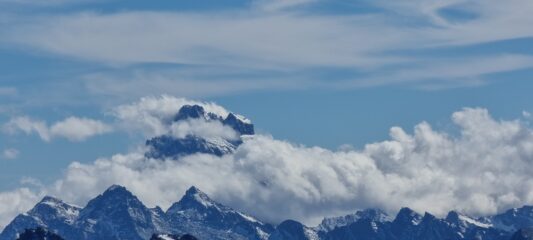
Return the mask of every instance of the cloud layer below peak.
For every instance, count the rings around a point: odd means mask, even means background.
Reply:
[[[159,205],[165,208],[179,199],[185,190],[193,185],[198,187],[222,203],[253,214],[259,218],[275,223],[288,218],[301,220],[309,224],[317,223],[322,217],[338,215],[369,207],[378,208],[394,212],[405,205],[421,212],[428,211],[442,216],[452,208],[472,215],[487,215],[509,208],[533,203],[533,170],[529,167],[533,162],[533,132],[524,119],[508,120],[495,120],[485,108],[466,108],[452,114],[452,121],[459,131],[454,134],[436,130],[428,123],[423,122],[415,126],[412,134],[399,127],[391,127],[389,140],[367,144],[363,149],[334,151],[318,147],[308,147],[274,139],[270,136],[258,135],[247,137],[234,153],[219,157],[203,154],[192,155],[175,160],[165,161],[145,158],[143,149],[99,159],[92,163],[73,162],[66,170],[64,176],[51,185],[39,188],[34,196],[41,192],[52,194],[79,205],[85,204],[89,197],[96,195],[112,184],[120,184],[126,186],[151,206]],[[118,117],[126,124],[129,120],[132,126],[153,126],[154,120],[165,119],[166,114],[155,110],[164,110],[169,102],[179,102],[183,104],[190,101],[168,97],[147,98],[133,104],[123,106],[131,116],[141,114],[143,118]],[[0,214],[3,225],[13,216],[14,212],[5,210]],[[14,193],[26,194],[25,191],[0,193],[0,198],[12,198]],[[27,200],[21,204],[18,209],[31,208]],[[213,109],[224,109],[213,104]],[[214,130],[211,134],[224,134]],[[200,126],[192,123],[189,128]]]

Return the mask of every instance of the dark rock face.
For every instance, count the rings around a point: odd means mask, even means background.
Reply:
[[[163,234],[155,234],[149,239],[152,240],[171,240],[169,239],[176,240],[198,240],[197,238],[189,234],[181,235]]]
[[[526,206],[519,208],[514,208],[506,211],[506,212],[493,216],[490,220],[494,225],[511,230],[512,231],[516,231],[523,228],[527,228],[533,226],[533,206]]]
[[[312,235],[312,231],[308,228],[302,224],[296,221],[292,220],[286,220],[277,226],[276,230],[273,232],[269,238],[269,240],[301,240],[312,239],[312,236],[310,236],[310,232]]]
[[[250,123],[246,123],[239,119],[232,113],[230,113],[227,117],[227,118],[222,121],[224,125],[231,126],[234,130],[242,135],[254,135],[255,133],[254,129],[254,125]]]
[[[212,113],[206,113],[203,107],[198,105],[184,105],[179,111],[174,118],[174,121],[177,122],[182,120],[193,119],[199,119],[201,118],[207,120],[216,120],[220,117]]]
[[[177,139],[171,136],[164,135],[162,136],[156,137],[146,141],[146,145],[151,147],[151,150],[145,154],[149,158],[163,159],[164,158],[173,158],[175,159],[184,156],[199,153],[210,154],[220,156],[233,152],[242,142],[240,141],[234,141],[220,140],[216,142],[193,136],[189,135],[184,138]]]
[[[525,228],[521,229],[514,233],[511,239],[512,240],[533,240],[533,227],[527,227],[529,228]]]
[[[37,228],[35,229],[27,229],[22,233],[20,235],[17,239],[18,240],[65,240],[58,235],[50,232],[42,228]]]
[[[158,159],[177,159],[183,156],[199,153],[210,154],[220,156],[231,153],[242,143],[240,136],[245,135],[254,135],[254,125],[240,117],[232,113],[225,117],[217,115],[213,113],[206,112],[202,106],[196,105],[184,105],[172,120],[174,122],[193,120],[220,122],[224,126],[230,127],[239,135],[238,139],[226,139],[221,137],[213,138],[204,138],[200,136],[188,135],[182,138],[177,138],[169,134],[154,137],[146,141],[146,145],[151,149],[146,153],[146,157]]]
[[[383,223],[374,221],[370,219],[362,219],[349,225],[337,228],[325,234],[324,239],[352,239],[356,240],[363,239],[367,240],[390,239],[395,239],[394,235],[390,229],[391,225]]]

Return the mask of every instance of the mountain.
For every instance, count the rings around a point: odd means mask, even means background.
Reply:
[[[227,207],[212,200],[198,188],[192,187],[187,191],[180,201],[174,204],[165,213],[160,207],[150,208],[146,207],[140,200],[125,188],[117,185],[113,185],[100,195],[89,201],[85,207],[81,208],[65,203],[57,198],[45,197],[33,209],[16,217],[0,234],[0,240],[14,240],[21,233],[29,229],[41,228],[57,234],[67,240],[137,240],[146,240],[152,238],[173,239],[194,240],[193,236],[203,239],[267,239],[275,227],[263,223],[250,216]]]
[[[529,228],[525,228],[521,229],[514,233],[511,239],[512,240],[533,240],[533,227],[527,227]]]
[[[362,217],[349,224],[336,227],[330,231],[320,232],[321,239],[336,240],[336,239],[387,240],[419,240],[423,239],[442,240],[457,240],[468,239],[491,240],[508,240],[513,233],[496,228],[487,223],[483,223],[481,219],[475,219],[453,211],[448,214],[446,218],[442,219],[438,218],[431,214],[426,213],[422,216],[408,208],[402,208],[392,221],[386,217]]]
[[[162,231],[161,227],[158,223],[162,221],[155,212],[147,208],[141,201],[125,188],[121,186],[116,185],[109,187],[105,192],[89,202],[86,207],[80,210],[78,218],[75,223],[75,227],[80,230],[83,239],[106,239],[111,236],[115,239],[124,239],[137,240],[148,239],[155,232]]]
[[[345,215],[346,216],[328,218],[324,218],[321,223],[317,228],[318,231],[328,232],[338,227],[346,226],[355,222],[361,219],[370,219],[378,222],[382,222],[387,221],[391,219],[386,213],[378,209],[365,209],[367,210],[357,211],[356,213]]]
[[[134,195],[122,186],[114,185],[90,201],[84,208],[71,205],[53,197],[46,196],[29,211],[16,217],[0,234],[0,240],[13,240],[24,233],[28,236],[56,235],[68,240],[133,240],[138,239],[149,240],[191,240],[202,239],[227,240],[232,239],[267,240],[343,240],[347,239],[362,240],[531,240],[533,235],[533,207],[527,206],[512,209],[497,215],[480,218],[476,218],[454,211],[449,212],[445,218],[439,218],[429,213],[421,215],[408,208],[402,208],[394,218],[379,209],[367,209],[340,217],[326,218],[317,227],[309,227],[297,221],[287,220],[274,227],[257,219],[216,202],[199,189],[193,186],[186,191],[183,197],[165,212],[160,207],[148,208]]]
[[[486,219],[487,222],[497,228],[512,232],[516,231],[520,229],[529,227],[533,225],[533,206],[525,206],[520,208],[515,208],[508,210],[505,212]]]
[[[308,227],[299,222],[292,220],[286,220],[277,226],[276,230],[270,235],[269,240],[316,240],[320,239],[317,233],[314,229]]]
[[[168,217],[172,229],[193,234],[201,239],[267,239],[269,234],[274,230],[273,226],[261,222],[252,217],[215,202],[204,193],[194,186],[187,190],[185,194],[180,201],[172,205],[166,213]]]
[[[230,113],[226,116],[221,116],[214,113],[208,112],[200,105],[183,105],[173,119],[171,123],[176,123],[182,121],[197,120],[205,122],[218,122],[225,126],[232,128],[239,136],[238,139],[226,139],[222,137],[205,137],[193,135],[188,135],[178,138],[170,134],[166,134],[148,139],[146,143],[150,150],[145,154],[147,158],[164,159],[168,158],[175,159],[184,156],[197,153],[214,154],[212,155],[220,156],[231,153],[242,143],[241,135],[252,135],[255,133],[253,124],[247,119],[234,113]]]
[[[12,240],[16,238],[17,234],[27,229],[43,228],[46,229],[53,229],[60,235],[64,237],[72,238],[76,236],[76,232],[73,226],[79,214],[80,208],[66,203],[54,197],[46,196],[29,211],[16,217],[9,225],[8,224],[0,235],[0,239]]]
[[[27,229],[22,233],[20,235],[17,239],[18,240],[64,240],[60,236],[54,233],[50,232],[49,231],[39,227],[40,228],[32,229]]]
[[[149,239],[152,240],[198,240],[197,238],[189,234],[181,235],[162,234],[155,234]]]

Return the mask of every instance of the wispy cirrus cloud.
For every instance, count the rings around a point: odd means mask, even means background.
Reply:
[[[0,96],[14,96],[18,94],[18,90],[16,88],[12,87],[1,87],[0,85]]]
[[[298,86],[343,88],[347,86],[358,87],[406,84],[421,88],[474,86],[486,83],[486,75],[532,68],[524,60],[532,57],[526,53],[519,56],[502,50],[491,53],[464,53],[444,59],[435,58],[435,54],[411,54],[460,47],[465,48],[482,43],[532,37],[533,31],[529,26],[533,19],[528,12],[533,6],[526,0],[512,0],[512,4],[503,4],[497,1],[477,1],[451,0],[435,2],[421,1],[362,1],[378,10],[368,12],[338,15],[321,13],[305,7],[324,3],[320,1],[254,1],[248,8],[210,12],[194,11],[187,12],[171,11],[127,11],[104,13],[86,11],[29,17],[23,21],[15,21],[5,26],[3,43],[31,48],[38,51],[107,65],[120,71],[121,75],[105,72],[90,74],[93,79],[85,85],[90,93],[115,95],[139,92],[146,89],[156,94],[166,93],[197,97],[221,95],[255,90],[292,89]],[[161,74],[154,70],[145,70],[144,64],[174,64],[177,70],[172,73]],[[357,71],[353,76],[348,76],[337,85],[330,80],[338,71]],[[220,77],[213,75],[206,79],[201,72],[207,72],[216,68]],[[322,68],[323,74],[316,75],[301,73]],[[223,77],[238,71],[243,77]],[[133,79],[126,73],[135,67]],[[182,74],[193,69],[198,75]],[[79,80],[88,76],[77,76]],[[252,72],[257,75],[245,75]],[[134,94],[137,98],[143,94]]]

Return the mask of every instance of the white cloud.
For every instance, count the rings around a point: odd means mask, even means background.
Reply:
[[[161,97],[143,97],[137,102],[130,104],[122,105],[115,108],[110,113],[117,118],[121,123],[120,125],[134,132],[142,132],[148,137],[158,135],[165,134],[171,131],[170,129],[172,120],[184,104],[185,105],[202,105],[207,112],[211,112],[223,117],[225,117],[230,113],[222,107],[210,102],[205,102],[193,101],[182,98],[177,98],[166,95],[162,95]]]
[[[372,56],[369,52],[390,49],[412,33],[390,26],[381,26],[380,32],[372,31],[374,25],[379,24],[379,19],[367,16],[346,16],[342,17],[320,16],[297,16],[290,14],[250,14],[245,11],[241,13],[190,13],[128,12],[113,14],[86,13],[40,19],[6,30],[9,37],[4,41],[25,45],[29,45],[52,53],[109,63],[151,63],[158,62],[216,66],[238,66],[242,68],[255,68],[290,69],[294,67],[321,66],[368,67],[398,61],[385,56]],[[395,37],[383,38],[384,33]],[[126,41],[130,44],[119,44]]]
[[[177,69],[136,69],[132,71],[122,70],[115,72],[109,72],[93,73],[82,77],[87,90],[92,94],[109,97],[114,97],[124,101],[130,101],[138,99],[145,96],[167,94],[186,97],[209,97],[261,90],[298,89],[307,88],[311,85],[311,81],[293,78],[289,80],[285,77],[257,77],[258,75],[267,76],[274,73],[265,70],[263,74],[238,67],[216,67],[205,66],[201,67],[180,67]]]
[[[429,89],[470,86],[480,85],[484,84],[483,78],[488,75],[498,73],[503,73],[523,69],[533,68],[533,57],[528,55],[522,55],[513,54],[509,55],[498,55],[457,59],[453,58],[436,60],[426,59],[424,63],[416,64],[411,67],[406,67],[382,73],[366,78],[332,84],[336,88],[357,87],[380,86],[390,84],[414,84],[421,88]]]
[[[2,154],[5,159],[9,159],[9,160],[18,158],[19,152],[17,149],[11,148],[6,148],[8,149],[4,149],[3,154]]]
[[[20,213],[28,210],[36,204],[39,199],[42,195],[41,193],[37,193],[29,188],[21,188],[16,190],[7,192],[0,192],[0,229],[3,229],[13,218],[15,216]]]
[[[368,144],[361,150],[355,150],[345,147],[338,151],[332,151],[317,147],[306,147],[260,135],[246,139],[235,153],[221,157],[201,154],[184,157],[177,161],[163,161],[145,158],[142,150],[99,159],[92,163],[85,164],[74,162],[67,169],[64,176],[51,185],[44,187],[45,191],[81,206],[113,183],[125,185],[150,206],[160,205],[165,208],[180,198],[185,190],[192,185],[198,186],[219,201],[268,221],[277,222],[287,218],[299,219],[309,224],[316,223],[321,217],[343,214],[360,208],[377,207],[393,213],[403,206],[409,206],[421,212],[426,211],[442,215],[453,208],[474,215],[486,215],[525,204],[533,204],[533,170],[529,167],[533,162],[533,130],[519,120],[506,121],[493,119],[486,109],[466,108],[452,115],[452,120],[460,132],[455,135],[435,130],[426,121],[416,125],[412,134],[396,126],[390,129],[390,140]],[[145,98],[136,103],[117,107],[115,114],[125,125],[128,121],[139,130],[147,129],[153,134],[158,130],[163,120],[173,116],[179,107],[192,101],[165,96],[158,98]],[[188,124],[182,132],[195,131],[201,132],[205,125]],[[4,220],[13,217],[14,211],[3,210],[0,214]],[[210,103],[203,103],[217,111],[227,113],[225,109]],[[209,131],[208,134],[226,134],[225,132]]]
[[[12,119],[3,126],[4,131],[13,134],[17,132],[21,132],[28,134],[37,133],[43,141],[49,142],[54,138],[60,137],[65,138],[71,141],[83,141],[93,136],[108,133],[113,129],[108,125],[99,121],[86,118],[70,117],[55,123],[49,127],[45,121],[33,120],[28,117],[17,117]]]
[[[53,136],[60,136],[68,139],[72,141],[82,141],[93,136],[107,133],[111,131],[111,127],[100,121],[86,118],[69,117],[59,122],[54,123],[50,128],[50,134]]]
[[[433,56],[440,55],[431,51],[445,51],[451,47],[468,47],[477,44],[533,36],[533,32],[529,26],[533,19],[529,13],[533,6],[528,0],[512,0],[510,4],[497,1],[469,1],[457,0],[435,1],[362,1],[373,9],[381,9],[375,12],[340,15],[320,13],[301,7],[316,1],[312,0],[287,0],[265,1],[254,1],[249,9],[214,12],[149,12],[145,11],[105,13],[84,12],[61,15],[28,17],[25,21],[14,21],[3,28],[5,38],[3,43],[29,46],[41,51],[110,64],[114,67],[140,63],[180,63],[178,74],[161,74],[156,71],[137,71],[129,76],[105,73],[86,75],[86,86],[91,93],[115,96],[130,96],[139,97],[143,94],[174,94],[182,96],[204,97],[260,89],[294,89],[305,85],[319,88],[332,86],[342,90],[347,87],[376,86],[394,84],[411,84],[420,89],[438,89],[450,87],[478,86],[486,83],[486,75],[532,68],[529,55],[514,55],[505,49],[496,48],[488,54],[465,51],[444,60]],[[329,73],[346,69],[359,71],[351,81],[334,81],[320,75],[301,76],[309,69],[329,69]],[[180,74],[190,69],[208,73],[215,69],[223,72],[208,79]],[[460,22],[442,12],[449,9],[471,16]],[[237,70],[242,76],[236,78],[233,74]],[[249,76],[249,72],[262,73]]]
[[[48,128],[45,122],[37,120],[33,120],[28,117],[17,117],[12,119],[4,125],[3,129],[7,132],[13,134],[20,131],[28,135],[34,133],[34,132],[38,134],[42,140],[46,141],[50,141],[51,138],[49,132]]]
[[[166,207],[178,200],[186,189],[192,185],[198,186],[219,201],[271,222],[278,222],[286,218],[298,219],[310,224],[316,223],[321,217],[343,214],[360,208],[377,207],[393,213],[403,206],[411,207],[421,212],[426,211],[442,215],[453,208],[474,215],[486,215],[525,204],[533,204],[533,170],[529,167],[533,162],[533,130],[521,120],[494,120],[486,109],[476,108],[466,108],[452,114],[451,119],[459,131],[455,134],[434,130],[429,123],[423,122],[415,126],[412,134],[398,127],[391,127],[389,140],[368,144],[360,151],[346,146],[337,151],[299,145],[261,135],[247,138],[234,154],[219,157],[203,154],[187,156],[175,161],[163,161],[145,158],[143,149],[99,159],[92,163],[73,162],[66,170],[64,176],[51,185],[32,184],[39,190],[34,193],[21,190],[0,194],[11,199],[23,194],[32,194],[33,200],[44,192],[61,197],[78,205],[82,205],[112,184],[124,184],[150,206],[160,205]],[[172,118],[184,104],[199,104],[211,111],[223,116],[229,114],[227,110],[213,103],[162,96],[144,98],[137,102],[115,108],[112,113],[128,131],[144,131],[147,136],[171,132],[179,136],[189,133],[201,134],[207,137],[231,137],[232,132],[222,126],[214,126],[202,121],[184,121],[180,125],[170,124]],[[29,207],[29,202],[15,202],[17,210],[0,208],[0,224],[8,221],[16,213]],[[19,126],[20,131],[32,132],[40,128],[28,121],[17,121],[24,123]]]
[[[12,87],[1,87],[0,85],[0,96],[13,96],[18,94],[18,92],[16,88]]]
[[[315,2],[318,2],[318,0],[256,0],[254,3],[256,7],[264,11],[278,11],[286,9],[288,9],[305,5]]]
[[[531,171],[527,166],[533,162],[533,131],[521,125],[520,121],[496,121],[483,109],[466,109],[453,114],[452,120],[461,129],[461,134],[455,137],[433,130],[427,122],[416,125],[414,134],[408,134],[400,128],[391,128],[391,140],[367,145],[363,151],[346,150],[335,152],[316,147],[305,147],[259,135],[245,141],[235,153],[221,158],[203,155],[190,156],[177,161],[145,160],[141,152],[114,156],[109,159],[100,159],[92,164],[73,163],[66,172],[66,176],[55,184],[53,191],[75,202],[83,202],[112,183],[124,184],[150,205],[159,204],[166,208],[181,196],[184,190],[191,185],[196,185],[210,194],[216,199],[265,219],[276,222],[286,218],[294,218],[313,223],[325,215],[333,215],[368,207],[379,207],[393,212],[404,206],[409,206],[419,211],[429,211],[441,215],[452,209],[458,209],[474,215],[492,214],[510,207],[533,203]]]
[[[226,126],[219,122],[200,120],[189,120],[185,121],[181,121],[171,124],[170,128],[170,132],[172,136],[179,138],[183,138],[189,135],[193,135],[198,136],[204,138],[218,138],[218,137],[229,140],[234,140],[238,138],[238,134],[230,127]]]

